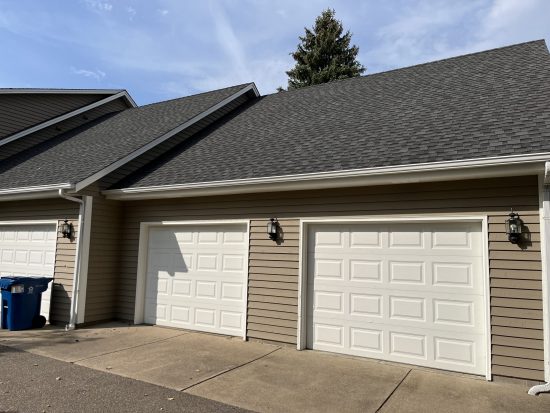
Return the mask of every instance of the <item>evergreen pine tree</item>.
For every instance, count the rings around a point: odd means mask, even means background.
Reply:
[[[327,9],[318,16],[312,29],[305,28],[305,36],[300,36],[300,41],[295,52],[291,54],[296,62],[295,67],[286,72],[288,76],[288,88],[290,89],[329,82],[334,80],[359,76],[367,69],[356,59],[359,49],[356,45],[350,46],[351,34],[348,30],[344,35],[342,22],[337,20],[333,9]]]

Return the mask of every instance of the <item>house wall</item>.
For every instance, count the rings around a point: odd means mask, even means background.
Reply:
[[[51,138],[73,129],[81,126],[107,114],[123,110],[129,108],[123,98],[119,98],[75,116],[33,133],[1,146],[0,157],[0,161],[26,149],[33,147]]]
[[[61,223],[66,218],[73,224],[75,231],[75,237],[71,240],[62,237],[61,233],[57,234],[56,256],[50,316],[52,323],[65,323],[69,322],[70,305],[71,301],[76,247],[77,238],[79,234],[78,222],[79,212],[79,205],[62,199],[44,199],[44,200],[0,202],[0,221],[57,220]]]
[[[22,130],[90,104],[106,97],[106,95],[82,94],[35,94],[31,93],[13,94],[0,94],[0,138],[6,137]]]
[[[95,183],[78,194],[93,196],[91,219],[89,257],[87,279],[85,314],[84,323],[89,323],[107,320],[115,319],[116,299],[116,291],[118,287],[119,253],[121,216],[121,204],[116,201],[106,200],[104,196],[100,194],[99,184]]]
[[[492,371],[494,375],[543,381],[543,354],[541,266],[537,176],[524,177],[370,187],[331,189],[316,191],[304,191],[166,200],[134,201],[124,203],[121,248],[120,280],[117,292],[117,318],[133,320],[134,310],[140,222],[197,219],[251,219],[250,240],[247,337],[295,344],[297,335],[298,295],[299,219],[305,217],[350,216],[369,216],[397,214],[412,214],[487,215],[489,223],[489,256],[491,295],[491,321]],[[512,206],[521,215],[530,234],[531,244],[524,250],[509,243],[506,238],[504,222]],[[279,217],[285,241],[279,246],[266,238],[265,225],[269,217]]]

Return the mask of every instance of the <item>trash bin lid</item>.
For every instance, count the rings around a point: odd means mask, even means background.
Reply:
[[[6,277],[0,277],[0,289],[4,290],[8,290],[12,285],[16,284],[33,285],[47,284],[54,279],[50,277],[34,277],[12,276]]]

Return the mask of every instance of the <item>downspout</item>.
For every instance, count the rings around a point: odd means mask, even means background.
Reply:
[[[543,309],[543,331],[544,353],[544,367],[546,384],[535,385],[528,390],[528,395],[536,395],[542,392],[550,392],[550,301],[550,287],[549,283],[550,271],[550,235],[550,190],[547,185],[550,185],[550,162],[546,161],[544,175],[539,175],[539,200],[541,245],[542,265],[542,287]]]
[[[64,189],[59,189],[58,193],[60,197],[69,201],[75,202],[80,204],[79,210],[78,229],[79,233],[77,239],[75,255],[75,267],[73,276],[72,293],[72,297],[70,309],[70,318],[69,323],[65,327],[66,331],[75,329],[77,317],[77,302],[79,295],[79,286],[81,262],[81,247],[82,239],[84,238],[82,232],[84,225],[85,201],[82,199],[70,196],[64,193]]]

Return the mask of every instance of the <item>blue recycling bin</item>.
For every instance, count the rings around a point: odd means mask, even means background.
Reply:
[[[48,284],[53,279],[48,277],[1,277],[0,282],[2,309],[1,329],[22,330],[45,326],[46,319],[40,315],[41,299],[42,293],[47,290]]]

